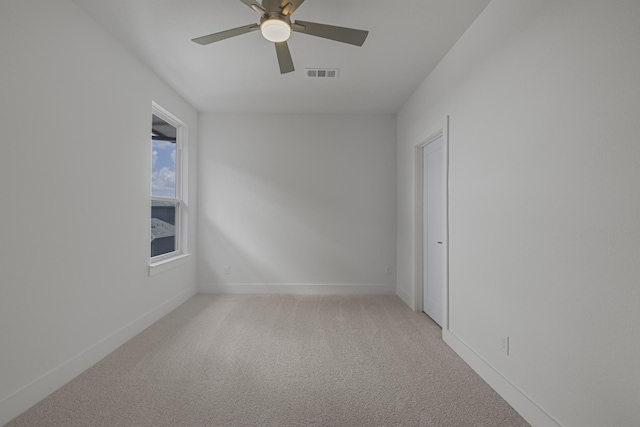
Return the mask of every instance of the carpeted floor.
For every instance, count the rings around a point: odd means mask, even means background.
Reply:
[[[232,295],[197,295],[62,388],[11,422],[8,427],[34,427],[151,426],[155,427],[238,426],[340,426],[517,427],[529,425],[442,341],[440,328],[425,315],[412,312],[396,297],[359,297]]]

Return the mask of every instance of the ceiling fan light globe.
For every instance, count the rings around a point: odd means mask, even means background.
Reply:
[[[291,33],[291,29],[290,25],[286,22],[282,20],[274,18],[275,19],[268,19],[262,22],[260,26],[262,34],[266,39],[272,42],[283,42],[289,39]]]

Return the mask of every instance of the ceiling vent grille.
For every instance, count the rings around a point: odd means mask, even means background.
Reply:
[[[334,79],[338,78],[339,74],[339,69],[330,69],[328,68],[316,69],[306,68],[306,74],[308,78],[321,79]]]

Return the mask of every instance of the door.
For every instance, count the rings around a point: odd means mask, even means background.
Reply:
[[[443,281],[443,152],[443,138],[440,137],[424,147],[423,152],[423,278],[423,311],[442,327]]]

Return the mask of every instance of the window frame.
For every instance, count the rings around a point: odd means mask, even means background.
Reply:
[[[176,129],[175,179],[176,187],[175,199],[163,197],[153,196],[152,168],[149,169],[149,218],[148,222],[149,244],[148,248],[149,260],[149,274],[152,275],[171,267],[174,262],[186,257],[188,245],[187,236],[187,212],[188,179],[187,168],[188,154],[187,150],[188,142],[188,134],[186,124],[156,102],[152,102],[152,114],[165,121]],[[175,251],[151,257],[151,211],[152,203],[157,201],[176,203],[175,222]],[[152,145],[152,139],[148,142]]]

